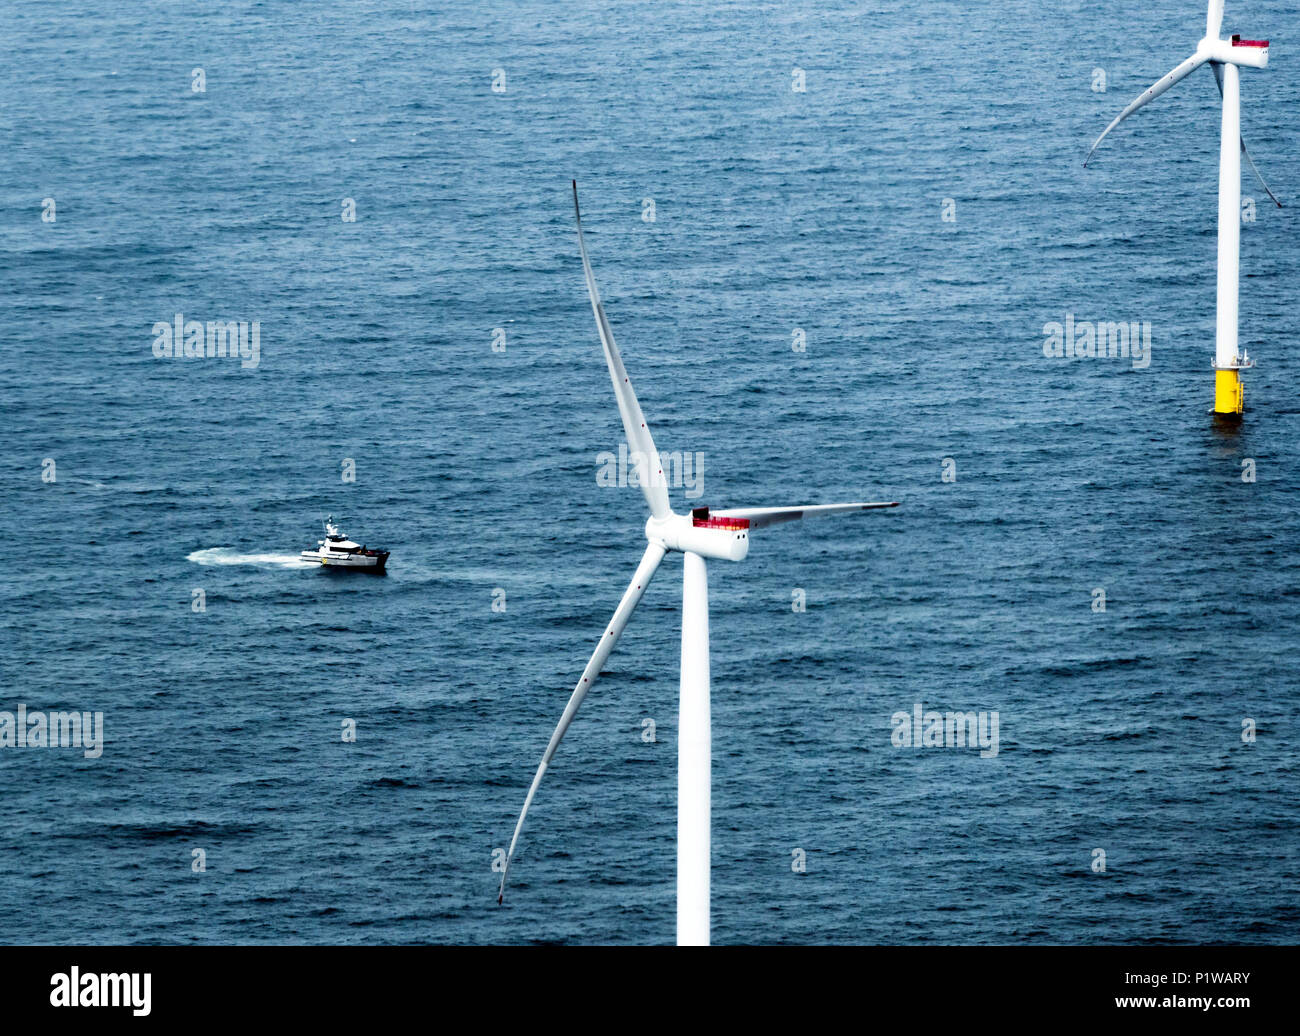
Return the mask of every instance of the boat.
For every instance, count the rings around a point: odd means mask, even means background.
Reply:
[[[378,573],[384,571],[390,552],[385,550],[372,549],[349,540],[334,523],[334,518],[331,514],[325,521],[325,539],[319,540],[317,549],[301,551],[301,556],[304,560],[316,562],[323,566],[356,569]]]

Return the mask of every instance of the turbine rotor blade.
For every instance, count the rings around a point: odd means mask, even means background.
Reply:
[[[591,686],[595,683],[604,664],[628,622],[666,552],[665,547],[650,543],[612,618],[573,691],[556,728],[551,737],[529,789],[513,833],[502,874],[498,902],[502,902],[509,868],[526,815],[548,766]]]
[[[572,184],[578,238],[587,287],[624,427],[629,449],[641,455],[641,486],[652,515],[657,518],[666,517],[672,512],[658,454],[649,429],[629,379],[606,316],[585,245],[575,180]]]
[[[900,506],[898,501],[887,502],[866,502],[778,507],[731,508],[710,511],[710,516],[748,519],[752,529],[808,518],[840,513],[847,513]]]
[[[1207,10],[1206,37],[1210,39],[1218,39],[1224,12],[1224,0],[1209,0]]]
[[[1244,135],[1240,139],[1240,150],[1271,200],[1280,208],[1282,204],[1272,191],[1255,164],[1244,142]],[[1222,65],[1216,61],[1211,64],[1221,98],[1223,94],[1223,76]]]
[[[1180,81],[1208,59],[1197,53],[1186,59],[1141,94],[1133,101],[1110,123],[1093,144],[1084,163],[1085,167],[1105,137],[1123,120]]]

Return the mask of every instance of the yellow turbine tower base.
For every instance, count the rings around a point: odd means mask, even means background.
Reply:
[[[1215,398],[1214,413],[1220,415],[1241,416],[1244,406],[1244,387],[1238,371],[1234,369],[1218,369],[1215,373]]]

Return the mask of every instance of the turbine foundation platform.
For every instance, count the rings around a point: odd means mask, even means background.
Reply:
[[[1244,408],[1244,388],[1238,368],[1229,369],[1217,368],[1215,372],[1215,399],[1213,413],[1217,416],[1231,418],[1240,418]]]

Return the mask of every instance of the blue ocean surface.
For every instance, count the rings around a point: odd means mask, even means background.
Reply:
[[[503,907],[495,869],[546,741],[644,548],[642,494],[596,479],[623,434],[582,279],[569,186],[577,178],[591,257],[625,361],[661,450],[699,456],[698,483],[671,490],[675,508],[901,499],[899,509],[756,530],[744,564],[712,563],[713,937],[717,943],[1292,943],[1300,938],[1297,849],[1300,568],[1300,353],[1294,340],[1300,272],[1300,6],[1291,0],[1228,0],[1225,31],[1274,40],[1267,71],[1242,71],[1242,131],[1282,210],[1243,168],[1240,342],[1256,358],[1239,427],[1212,423],[1219,102],[1210,71],[1200,70],[1114,131],[1085,171],[1086,149],[1122,106],[1189,54],[1204,31],[1204,4],[915,0],[731,3],[358,2],[62,2],[0,8],[8,51],[0,109],[0,464],[5,561],[0,587],[0,710],[103,712],[104,750],[0,748],[0,941],[8,943],[665,943],[673,941],[680,555],[669,556],[556,757],[529,816]],[[893,714],[924,710],[998,713],[999,751],[895,746]],[[1046,357],[1048,324],[1070,320],[1150,324],[1151,360]],[[182,320],[258,322],[258,360],[155,357],[156,329]],[[297,561],[331,512],[356,540],[393,551],[386,577],[340,575]]]

